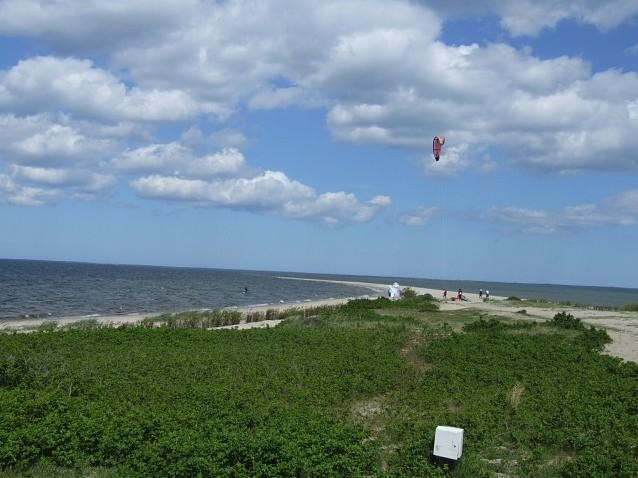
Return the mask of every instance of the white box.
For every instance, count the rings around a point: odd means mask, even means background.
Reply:
[[[445,426],[437,426],[435,433],[434,447],[433,454],[439,457],[455,460],[457,460],[462,456],[463,440],[463,436],[464,430],[460,428]]]

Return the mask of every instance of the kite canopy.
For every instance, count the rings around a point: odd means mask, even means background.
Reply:
[[[433,154],[436,161],[440,160],[440,155],[442,148],[442,147],[445,142],[445,139],[442,135],[441,137],[435,136],[433,139]]]

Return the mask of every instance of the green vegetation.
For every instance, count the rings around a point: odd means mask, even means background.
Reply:
[[[269,309],[263,312],[257,311],[243,313],[236,310],[214,310],[190,311],[175,313],[168,313],[147,317],[141,321],[141,325],[146,328],[163,327],[175,329],[191,329],[195,328],[206,329],[225,326],[236,325],[242,322],[250,323],[268,320],[281,320],[289,318],[306,317],[333,310],[335,306],[321,306],[302,309],[298,308],[292,308],[283,310]]]
[[[569,314],[557,314],[553,320],[540,323],[479,315],[475,310],[441,311],[431,297],[417,296],[400,300],[355,300],[344,306],[285,312],[289,318],[277,328],[245,330],[204,330],[216,320],[236,320],[233,313],[177,314],[137,327],[87,327],[20,334],[0,334],[0,477],[141,477],[171,476],[260,477],[283,476],[471,477],[506,476],[561,477],[634,477],[638,470],[638,365],[597,353],[609,339],[605,331],[588,327]],[[454,471],[428,460],[436,426],[443,424],[465,428],[464,456]]]
[[[44,332],[48,332],[56,330],[58,327],[58,323],[55,321],[50,321],[48,320],[43,322],[37,327],[38,332],[39,331]]]
[[[146,317],[142,322],[143,326],[151,328],[157,326],[165,327],[173,329],[178,329],[209,328],[239,324],[242,316],[242,312],[230,310],[209,310],[205,311],[192,311],[177,313],[168,313],[157,316]]]
[[[584,304],[566,300],[566,301],[553,302],[549,300],[540,298],[521,299],[520,297],[512,296],[501,302],[507,305],[520,306],[523,301],[526,306],[535,307],[541,307],[570,308],[595,310],[606,311],[623,311],[638,312],[638,304],[627,304],[623,306],[593,305]]]
[[[409,288],[403,289],[402,293],[402,297],[405,299],[413,299],[417,297],[417,292],[412,289],[408,287]]]

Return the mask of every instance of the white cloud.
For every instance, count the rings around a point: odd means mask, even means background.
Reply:
[[[174,121],[192,117],[199,113],[220,113],[213,104],[194,100],[187,92],[177,88],[166,89],[130,87],[106,70],[94,67],[92,61],[72,58],[36,57],[21,61],[10,69],[0,74],[0,109],[29,114],[37,114],[46,111],[67,111],[79,117],[93,118],[110,121],[123,120],[150,121]]]
[[[357,36],[367,36],[369,31],[385,32],[389,35],[396,31],[424,32],[423,36],[434,38],[439,32],[439,22],[429,10],[418,8],[406,1],[396,1],[391,6],[380,0],[327,1],[323,2],[254,2],[235,0],[209,6],[202,15],[190,24],[152,45],[134,43],[113,53],[115,63],[128,71],[138,83],[147,87],[171,88],[177,85],[197,94],[198,99],[226,106],[230,112],[240,100],[248,97],[251,107],[260,108],[319,104],[326,96],[317,67],[325,63],[333,45],[341,44],[341,60],[347,62],[348,48],[357,46]],[[355,80],[365,77],[357,74],[357,57],[364,54],[370,57],[384,52],[370,50],[354,52],[351,79]]]
[[[373,199],[369,201],[370,204],[378,206],[383,207],[389,206],[392,202],[392,201],[391,197],[384,195],[378,195],[373,198]]]
[[[568,0],[545,2],[534,0],[512,0],[501,3],[502,7],[497,7],[497,12],[501,14],[503,26],[514,35],[537,35],[541,29],[555,26],[559,21],[572,18],[585,23],[591,24],[602,30],[607,30],[617,26],[638,14],[638,4],[632,0],[609,0],[602,2],[595,0],[582,0],[575,2]]]
[[[100,137],[104,132],[108,135],[109,131],[101,131],[99,126],[89,123],[79,125],[63,117],[59,118],[44,114],[22,117],[9,114],[0,116],[0,148],[7,160],[44,166],[82,163],[86,165],[97,163],[116,149],[118,140]]]
[[[16,184],[8,175],[0,174],[0,202],[18,205],[33,206],[40,206],[57,202],[61,196],[61,191],[54,189],[47,189],[31,187],[27,187]]]
[[[301,13],[305,13],[314,8],[317,12],[317,21],[329,26],[339,21],[338,12],[356,26],[356,14],[363,16],[363,21],[382,15],[398,18],[405,16],[405,2],[398,1],[389,6],[370,2],[368,6],[371,14],[366,15],[365,4],[359,1],[334,3],[325,1],[326,7],[309,2],[261,2],[257,4],[245,1],[234,1],[221,4],[207,1],[191,0],[158,3],[147,0],[132,2],[120,0],[86,2],[79,0],[60,0],[53,2],[39,0],[4,0],[0,5],[0,32],[9,35],[25,35],[45,38],[59,49],[102,50],[128,43],[146,43],[158,38],[162,33],[177,33],[191,26],[195,28],[212,21],[218,26],[225,26],[220,20],[240,19],[242,15],[250,17],[249,21],[258,16],[298,23],[294,26],[299,33],[318,25],[303,20]],[[544,28],[554,27],[561,20],[572,19],[593,25],[602,30],[612,28],[633,18],[638,12],[638,7],[633,0],[581,0],[577,2],[569,0],[491,0],[480,2],[469,2],[454,0],[421,0],[420,4],[447,18],[476,15],[498,15],[504,27],[513,35],[536,34]],[[395,13],[394,8],[404,11]],[[241,29],[230,25],[231,29]]]
[[[171,174],[194,178],[221,176],[239,176],[247,167],[243,156],[237,149],[229,148],[213,154],[197,157],[191,149],[180,144],[174,142],[166,144],[154,144],[131,150],[126,151],[112,161],[112,164],[117,170],[130,173],[155,174]]]
[[[204,3],[198,0],[181,0],[177,2],[157,2],[150,0],[137,0],[133,2],[126,0],[93,0],[89,2],[78,0],[57,0],[53,2],[38,0],[3,0],[0,4],[0,31],[5,35],[19,35],[41,37],[62,50],[95,50],[102,51],[112,47],[134,41],[147,41],[173,29],[179,28],[200,13]]]
[[[153,175],[134,180],[131,184],[141,197],[156,199],[189,201],[203,206],[233,208],[246,210],[259,213],[270,213],[298,219],[318,219],[330,226],[341,224],[367,222],[374,218],[381,208],[390,203],[390,197],[378,196],[363,204],[352,194],[342,192],[317,194],[313,189],[297,181],[291,180],[282,172],[266,171],[252,178],[236,178],[214,181],[210,181]]]
[[[84,149],[82,143],[86,143],[86,138],[67,126],[53,125],[44,131],[36,133],[14,144],[15,150],[25,155],[32,156],[72,156],[80,149]]]
[[[328,105],[328,125],[336,138],[346,141],[408,148],[429,153],[432,135],[441,133],[448,137],[448,161],[435,169],[430,162],[425,166],[430,173],[454,173],[479,164],[484,171],[495,166],[481,159],[489,146],[502,150],[504,162],[543,171],[590,170],[632,170],[638,168],[638,81],[637,73],[610,70],[592,75],[589,63],[579,58],[537,59],[528,49],[518,50],[504,44],[448,46],[439,40],[443,19],[466,12],[498,15],[512,34],[533,34],[566,18],[575,19],[606,30],[631,19],[638,10],[635,0],[612,0],[604,4],[593,0],[574,3],[567,0],[466,2],[427,2],[366,0],[311,2],[247,1],[167,3],[151,8],[147,2],[4,1],[0,6],[0,32],[35,36],[76,56],[92,48],[105,49],[106,64],[118,75],[79,58],[38,57],[22,61],[0,76],[0,107],[21,114],[62,111],[79,118],[124,124],[158,121],[182,121],[207,113],[225,121],[242,102],[253,108]],[[214,144],[223,147],[240,147],[246,137],[230,128],[222,128],[208,137],[193,130],[184,134],[183,143],[193,147]],[[70,131],[57,147],[76,143]],[[101,36],[122,38],[98,47]],[[155,22],[144,28],[144,12]],[[46,137],[47,148],[54,148],[54,138]],[[94,137],[75,127],[75,135]],[[36,148],[38,138],[31,138],[29,147]]]
[[[627,54],[631,55],[638,56],[638,43],[626,48],[625,51]]]
[[[423,226],[433,218],[439,214],[439,209],[436,207],[421,207],[405,215],[400,218],[400,222],[406,225],[411,226]]]
[[[634,106],[638,100],[638,75],[611,70],[591,76],[588,65],[579,59],[559,58],[552,60],[539,60],[505,45],[451,47],[435,43],[423,46],[420,57],[399,55],[394,70],[401,71],[402,83],[388,84],[385,91],[359,89],[357,93],[370,99],[365,102],[340,99],[328,114],[328,124],[337,137],[351,141],[409,147],[429,151],[432,137],[436,134],[444,134],[448,141],[447,148],[466,148],[467,155],[483,154],[486,147],[498,147],[506,152],[505,158],[522,166],[543,170],[604,169],[638,169],[638,137],[632,133],[638,125]],[[455,171],[463,156],[451,157],[454,161]]]
[[[93,172],[88,170],[72,169],[48,168],[35,167],[15,165],[11,165],[10,170],[14,178],[24,182],[28,182],[46,186],[65,187],[71,187],[86,192],[96,193],[115,184],[115,177],[110,174],[102,174]]]
[[[638,12],[638,7],[633,0],[608,0],[603,2],[598,0],[580,0],[576,2],[572,0],[489,0],[478,2],[469,2],[458,0],[422,0],[421,3],[432,8],[443,16],[449,18],[496,15],[501,18],[501,25],[513,35],[535,35],[545,28],[553,28],[562,20],[573,19],[586,24],[591,24],[601,30],[607,30],[631,20]]]
[[[588,204],[573,206],[569,206],[557,211],[528,209],[524,208],[510,207],[498,208],[494,207],[479,216],[486,221],[517,226],[525,232],[539,234],[554,234],[576,229],[607,226],[622,226],[638,224],[638,190],[629,190],[617,195],[607,198],[600,204]]]

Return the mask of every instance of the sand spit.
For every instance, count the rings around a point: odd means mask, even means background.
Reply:
[[[489,301],[481,301],[477,293],[463,291],[463,296],[469,300],[460,302],[452,299],[457,292],[449,289],[447,294],[448,300],[440,303],[440,310],[477,309],[492,314],[519,320],[545,320],[552,319],[556,313],[563,311],[570,314],[586,323],[599,327],[605,328],[613,341],[605,347],[605,353],[631,361],[638,362],[638,313],[634,312],[612,311],[597,310],[579,307],[566,307],[555,305],[540,307],[536,305],[526,307],[524,300],[517,304],[505,302],[506,297],[491,295]],[[285,279],[298,280],[318,281],[369,288],[375,295],[386,296],[389,284],[290,277],[280,277]],[[418,294],[430,294],[439,300],[443,300],[443,290],[420,287],[408,284],[400,284],[403,289],[409,287]],[[524,315],[516,313],[524,308],[528,312]],[[348,300],[341,300],[337,303],[344,303]]]
[[[557,305],[549,305],[545,307],[540,307],[536,305],[526,307],[524,300],[515,304],[504,301],[506,297],[490,295],[490,301],[483,301],[479,299],[478,294],[464,291],[463,295],[469,300],[463,301],[450,300],[456,292],[448,290],[447,301],[441,302],[440,310],[476,309],[491,314],[518,320],[545,320],[552,319],[556,313],[564,311],[580,319],[585,323],[606,329],[613,341],[605,347],[605,353],[630,361],[638,362],[638,313],[634,312],[614,311],[606,311],[577,307],[565,307]],[[384,296],[389,284],[368,283],[330,280],[321,281],[366,287],[382,292]],[[403,289],[409,287],[419,294],[428,293],[438,299],[443,300],[443,290],[418,287],[407,284],[400,284]],[[523,309],[527,310],[525,315],[516,312]],[[298,279],[301,280],[320,280],[318,279]],[[297,279],[292,277],[286,279]]]
[[[564,311],[588,324],[606,328],[613,342],[606,346],[605,353],[631,361],[638,362],[638,313],[633,312],[593,310],[593,309],[552,305],[540,307],[536,304],[526,307],[525,300],[515,304],[504,301],[505,297],[497,296],[490,296],[490,301],[485,302],[479,299],[478,294],[470,292],[462,292],[467,301],[450,300],[456,292],[448,289],[448,300],[440,303],[441,310],[475,309],[492,314],[519,320],[550,320],[557,312]],[[335,298],[303,302],[291,302],[244,307],[234,307],[230,309],[245,312],[264,312],[270,309],[281,311],[294,308],[303,309],[324,306],[334,306],[344,304],[355,298],[374,298],[387,295],[388,284],[289,277],[280,277],[283,279],[325,282],[369,288],[371,294],[359,297]],[[134,324],[153,314],[129,314],[108,316],[66,317],[53,319],[61,327],[83,320],[96,320],[99,324],[112,325]],[[0,322],[0,330],[14,330],[23,332],[37,329],[42,323],[51,321],[51,319],[18,319]],[[426,288],[401,283],[403,289],[409,287],[419,294],[429,294],[438,299],[443,300],[443,290]],[[263,321],[229,326],[220,328],[243,329],[257,327],[275,327],[280,321]],[[522,309],[527,310],[525,315],[516,312]]]

